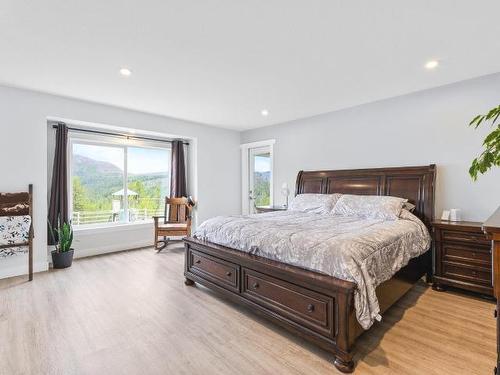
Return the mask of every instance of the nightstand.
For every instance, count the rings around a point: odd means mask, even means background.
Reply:
[[[462,222],[438,221],[432,222],[434,243],[433,252],[434,264],[433,289],[441,291],[447,286],[464,289],[493,297],[492,274],[491,244],[482,230],[482,223],[461,221]]]
[[[263,213],[277,211],[286,211],[287,209],[286,207],[282,206],[270,206],[268,207],[255,207],[257,213]]]

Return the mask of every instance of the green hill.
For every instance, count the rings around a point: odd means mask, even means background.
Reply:
[[[79,155],[74,155],[72,167],[73,197],[73,207],[74,211],[103,211],[112,209],[112,200],[121,198],[111,195],[123,188],[123,171],[112,163],[105,162]],[[128,174],[128,188],[139,194],[130,199],[129,206],[135,208],[145,208],[154,210],[163,206],[162,199],[168,194],[169,178],[168,173],[156,173],[152,174]]]

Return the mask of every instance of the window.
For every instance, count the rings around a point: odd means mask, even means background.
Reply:
[[[267,147],[259,149],[252,149],[250,153],[251,157],[251,166],[252,176],[250,176],[251,192],[252,193],[255,207],[266,207],[270,206],[271,186],[270,187],[271,173],[271,156]]]
[[[170,183],[170,166],[171,152],[169,144],[161,143],[152,143],[128,144],[103,137],[97,140],[81,139],[72,139],[70,145],[70,161],[72,222],[74,226],[98,226],[151,221],[153,215],[163,215],[165,197],[169,195]]]
[[[256,213],[257,207],[269,207],[273,205],[273,150],[275,139],[255,142],[240,145],[242,154],[242,212],[246,214]]]

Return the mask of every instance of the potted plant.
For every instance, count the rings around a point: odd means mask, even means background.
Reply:
[[[473,180],[477,180],[478,174],[483,174],[492,168],[500,166],[500,122],[499,120],[497,126],[495,126],[500,117],[500,105],[490,110],[486,115],[478,115],[468,124],[477,128],[481,123],[491,121],[491,125],[493,129],[486,137],[483,142],[484,151],[477,157],[473,160],[470,168],[469,173]]]
[[[66,268],[71,266],[73,258],[74,253],[74,249],[71,247],[73,239],[73,232],[72,227],[70,223],[64,223],[56,229],[57,235],[57,242],[55,239],[54,231],[52,227],[50,227],[50,231],[55,244],[55,250],[51,251],[52,258],[53,268],[58,269]]]

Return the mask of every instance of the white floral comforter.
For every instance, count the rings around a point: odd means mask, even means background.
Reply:
[[[0,216],[0,245],[6,245],[22,243],[26,243],[29,238],[29,230],[31,223],[31,218],[28,214],[24,216]],[[28,252],[28,246],[23,246],[19,247],[0,248],[0,258],[26,253]]]
[[[400,269],[408,264],[409,260],[422,254],[430,248],[431,240],[428,230],[420,220],[408,211],[403,210],[398,220],[368,219],[328,214],[305,213],[296,211],[274,212],[262,214],[242,216],[221,216],[210,219],[201,224],[193,235],[197,238],[247,252],[251,252],[271,259],[324,273],[338,278],[356,283],[355,304],[357,320],[364,329],[368,329],[376,319],[380,319],[380,310],[375,290],[378,285],[389,279]]]

